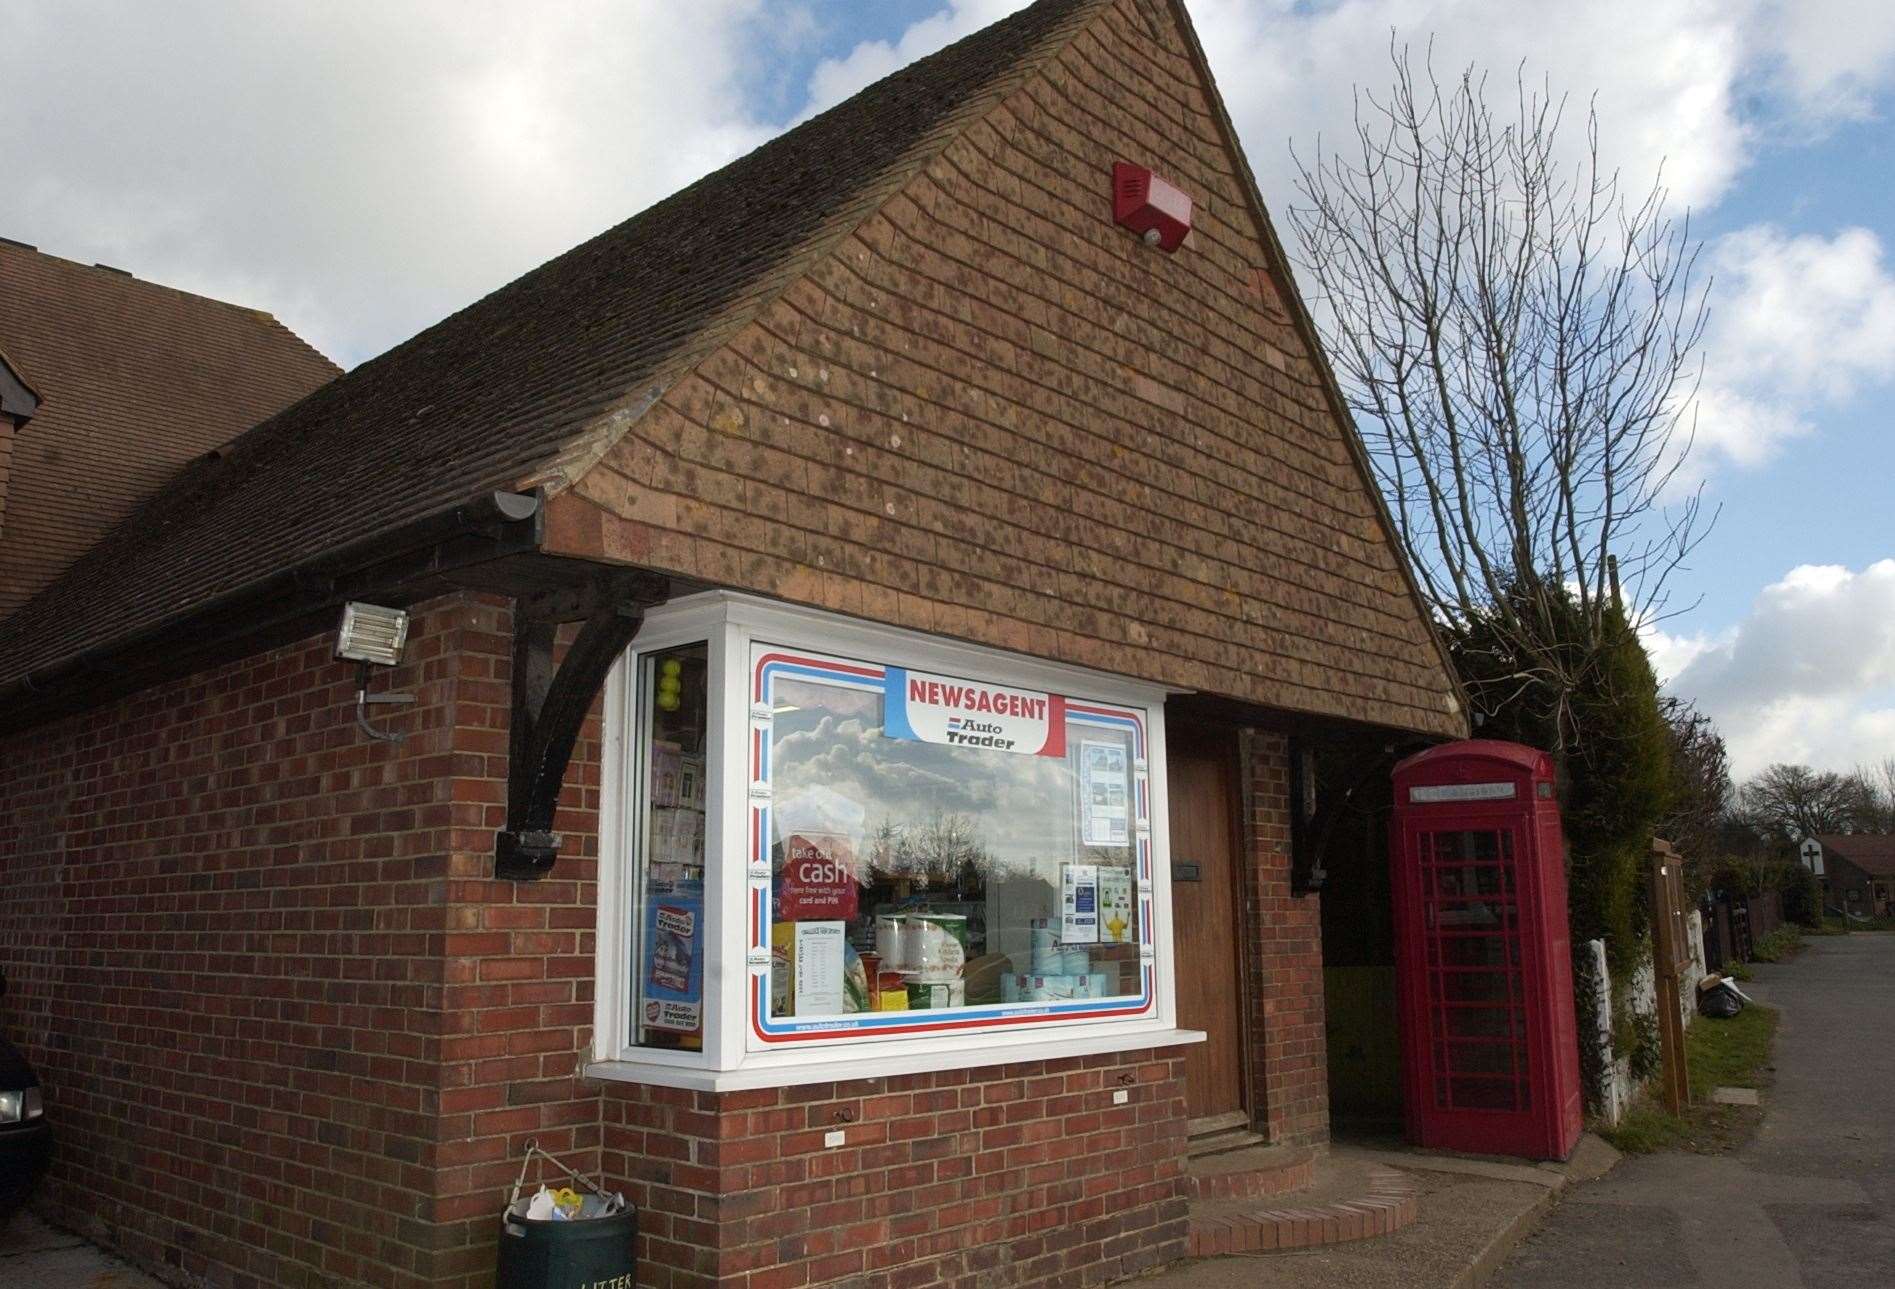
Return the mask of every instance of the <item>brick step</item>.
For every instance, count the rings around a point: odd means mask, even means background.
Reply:
[[[1413,1222],[1418,1214],[1418,1194],[1411,1180],[1397,1169],[1333,1156],[1319,1160],[1307,1188],[1277,1197],[1273,1205],[1260,1204],[1256,1198],[1200,1198],[1191,1204],[1189,1219],[1189,1253],[1195,1257],[1253,1254],[1339,1243],[1388,1235]]]
[[[1308,1147],[1266,1146],[1253,1142],[1229,1150],[1201,1155],[1194,1151],[1187,1164],[1188,1191],[1193,1199],[1216,1200],[1261,1198],[1303,1189],[1311,1183],[1317,1153]]]

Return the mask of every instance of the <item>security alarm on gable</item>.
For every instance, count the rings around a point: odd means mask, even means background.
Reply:
[[[1146,168],[1124,162],[1117,162],[1113,174],[1114,221],[1139,235],[1146,243],[1168,252],[1175,251],[1190,231],[1193,207],[1192,199],[1184,192]]]

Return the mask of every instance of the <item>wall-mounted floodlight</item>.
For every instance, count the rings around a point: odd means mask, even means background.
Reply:
[[[399,662],[406,642],[409,618],[406,611],[358,602],[346,603],[339,632],[336,653],[338,659],[392,667]]]
[[[339,630],[335,657],[358,663],[358,679],[356,700],[356,720],[359,728],[368,736],[379,741],[400,742],[405,734],[379,732],[367,720],[367,707],[371,704],[412,704],[415,700],[413,694],[369,694],[368,689],[371,666],[394,666],[400,661],[407,637],[409,615],[402,610],[358,602],[346,603]]]

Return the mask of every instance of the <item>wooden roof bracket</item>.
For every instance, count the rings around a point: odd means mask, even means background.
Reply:
[[[536,881],[551,872],[563,838],[553,829],[559,796],[578,736],[611,668],[640,629],[646,609],[667,597],[665,580],[646,573],[619,571],[603,574],[582,587],[517,597],[514,604],[513,684],[506,827],[495,836],[495,878]],[[583,624],[556,669],[553,656],[559,626],[574,620]]]

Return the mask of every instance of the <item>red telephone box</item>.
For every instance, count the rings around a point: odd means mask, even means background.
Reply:
[[[1583,1117],[1573,998],[1563,840],[1550,760],[1544,753],[1517,744],[1479,740],[1436,746],[1394,767],[1395,808],[1390,834],[1406,1123],[1409,1140],[1421,1146],[1540,1159],[1566,1159],[1578,1141]]]

